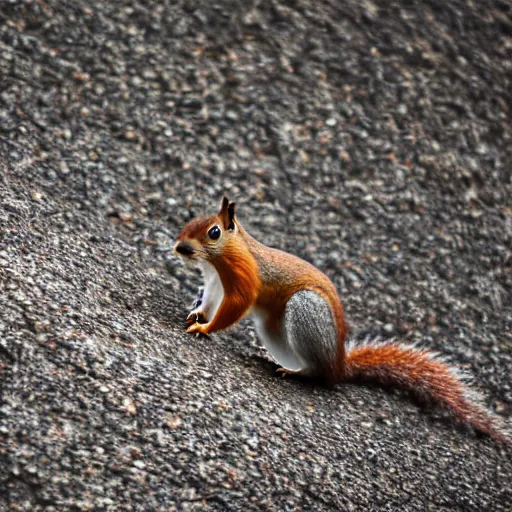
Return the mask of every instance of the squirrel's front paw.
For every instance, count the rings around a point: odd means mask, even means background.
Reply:
[[[208,324],[203,324],[196,322],[195,322],[187,328],[187,333],[191,333],[204,334],[204,335],[208,334],[208,330],[207,328]]]
[[[189,326],[195,323],[203,324],[208,322],[207,321],[207,320],[203,313],[201,312],[192,311],[188,316],[186,320],[186,325]]]

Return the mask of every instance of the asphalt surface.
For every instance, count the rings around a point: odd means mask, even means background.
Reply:
[[[493,511],[512,511],[512,453],[398,392],[354,385],[327,390],[314,383],[276,377],[274,364],[258,344],[250,321],[209,339],[189,337],[183,323],[201,280],[166,252],[184,222],[216,208],[223,193],[236,202],[242,224],[260,240],[303,257],[330,275],[342,296],[353,337],[396,338],[440,352],[469,374],[489,409],[510,422],[512,404],[512,8],[510,2],[271,1],[267,2],[0,0],[0,511],[122,510]]]

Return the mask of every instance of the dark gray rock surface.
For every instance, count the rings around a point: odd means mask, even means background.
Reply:
[[[164,252],[187,219],[215,208],[223,192],[237,202],[240,219],[258,239],[301,255],[326,272],[339,288],[355,336],[395,337],[440,351],[470,374],[489,408],[509,419],[512,405],[512,9],[509,1],[272,1],[266,2],[0,0],[0,510],[166,510],[512,511],[512,466],[510,452],[399,394],[361,386],[342,386],[330,391],[311,383],[276,378],[275,367],[258,346],[250,321],[208,340],[186,336],[182,325],[200,280]]]

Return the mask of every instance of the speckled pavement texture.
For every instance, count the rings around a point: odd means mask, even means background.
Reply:
[[[489,408],[509,421],[512,405],[512,7],[509,1],[223,1],[0,0],[0,511],[200,511],[512,511],[512,453],[454,423],[442,413],[417,405],[404,393],[350,384],[329,391],[312,382],[278,378],[272,361],[259,346],[250,320],[208,339],[185,335],[183,323],[201,280],[166,252],[185,221],[216,208],[223,193],[236,202],[241,223],[259,240],[301,256],[327,273],[341,294],[354,338],[395,338],[437,350],[467,372]]]

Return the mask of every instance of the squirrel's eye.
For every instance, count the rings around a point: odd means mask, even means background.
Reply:
[[[218,226],[214,226],[208,231],[208,235],[210,239],[215,240],[219,239],[221,232],[220,228]]]

